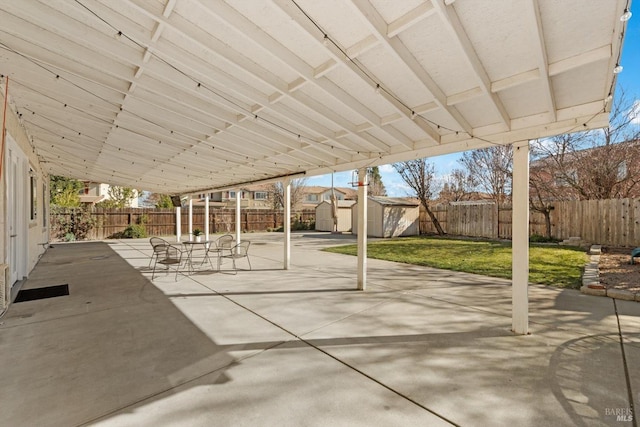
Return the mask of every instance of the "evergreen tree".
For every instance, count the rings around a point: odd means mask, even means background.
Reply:
[[[375,166],[368,169],[368,174],[369,182],[367,194],[370,196],[386,196],[387,194],[378,166]]]

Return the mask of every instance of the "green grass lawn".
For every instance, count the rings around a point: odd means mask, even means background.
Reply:
[[[511,242],[459,240],[429,237],[409,237],[372,242],[368,244],[368,257],[405,263],[504,278],[511,278]],[[580,288],[582,270],[587,260],[586,251],[576,248],[540,245],[530,245],[530,269],[529,282],[571,288]],[[348,245],[324,249],[330,252],[357,255],[357,245]]]

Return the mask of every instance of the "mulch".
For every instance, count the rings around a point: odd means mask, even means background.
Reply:
[[[633,265],[630,263],[631,257],[631,248],[607,247],[603,247],[599,263],[600,283],[608,288],[622,289],[634,292],[640,292],[640,258],[636,258]]]

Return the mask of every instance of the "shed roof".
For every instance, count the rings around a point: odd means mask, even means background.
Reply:
[[[337,200],[337,204],[338,208],[349,208],[355,204],[357,202],[354,200]],[[324,201],[320,203],[319,203],[316,208],[324,204],[331,205],[331,201]]]
[[[416,199],[412,198],[392,197],[373,196],[369,196],[368,199],[375,202],[385,206],[405,206],[416,207],[420,205],[420,202]]]

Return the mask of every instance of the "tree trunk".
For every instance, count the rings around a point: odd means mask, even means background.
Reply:
[[[443,229],[441,225],[435,215],[431,210],[428,205],[429,204],[424,204],[425,209],[431,220],[438,233],[438,235],[445,235],[446,233]]]
[[[546,237],[551,240],[551,226],[550,209],[546,208],[543,212],[544,217],[545,219],[546,233]]]

